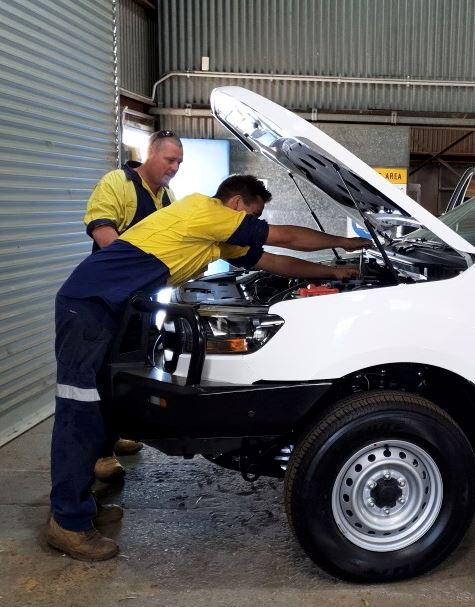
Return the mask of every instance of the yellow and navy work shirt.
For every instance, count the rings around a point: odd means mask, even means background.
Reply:
[[[174,286],[185,282],[201,273],[210,262],[222,257],[230,260],[234,266],[253,267],[260,259],[268,234],[268,223],[254,216],[226,207],[220,200],[199,194],[192,194],[150,215],[130,229],[110,245],[89,256],[76,268],[60,290],[59,295],[76,298],[100,298],[114,309],[119,309],[134,292],[156,290],[167,284]]]
[[[142,164],[135,161],[128,161],[122,168],[110,172],[103,176],[96,185],[88,201],[84,221],[88,235],[92,237],[92,230],[99,226],[108,225],[114,227],[120,234],[146,217],[151,213],[170,204],[175,199],[171,189],[163,187],[159,189],[156,196],[135,170]]]

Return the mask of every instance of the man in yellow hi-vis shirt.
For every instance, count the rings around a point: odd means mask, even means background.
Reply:
[[[170,204],[175,198],[168,184],[178,171],[183,159],[183,150],[181,141],[172,131],[162,130],[152,134],[149,139],[147,157],[143,163],[129,161],[122,168],[111,171],[102,177],[95,187],[88,201],[84,220],[88,234],[94,241],[94,251],[108,245],[127,229],[139,222],[151,213]]]
[[[107,172],[96,185],[88,201],[86,214],[84,220],[88,234],[94,240],[93,251],[96,251],[114,241],[125,231],[155,211],[170,204],[175,198],[168,184],[178,171],[183,159],[183,149],[181,141],[172,131],[162,130],[151,134],[148,144],[147,157],[142,164],[135,161],[128,161],[122,168]],[[120,479],[124,476],[125,470],[115,456],[133,454],[143,447],[142,443],[130,440],[121,439],[114,428],[113,421],[107,415],[105,419],[108,429],[108,439],[95,468],[96,478],[108,482]]]
[[[349,250],[370,246],[371,242],[365,239],[339,237],[302,227],[270,225],[259,218],[271,195],[260,181],[249,175],[226,178],[213,198],[194,193],[152,214],[130,229],[110,245],[91,255],[78,266],[60,289],[56,303],[56,354],[58,367],[55,420],[52,439],[51,466],[52,481],[51,502],[52,515],[48,523],[47,540],[50,545],[75,558],[86,560],[105,560],[116,555],[120,549],[113,540],[103,537],[94,526],[122,517],[122,509],[117,506],[98,507],[91,492],[94,465],[104,440],[104,434],[97,379],[119,327],[121,315],[128,299],[137,291],[155,292],[165,285],[177,286],[201,273],[209,263],[223,256],[237,266],[261,269],[289,277],[342,279],[357,276],[358,270],[343,266],[333,267],[263,251],[264,244],[305,251],[339,247]]]

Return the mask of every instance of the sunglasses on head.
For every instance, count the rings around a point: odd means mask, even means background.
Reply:
[[[178,138],[174,132],[170,130],[161,130],[152,134],[149,141],[149,144],[152,144],[159,139],[166,138],[173,138],[178,139]]]
[[[161,138],[176,137],[176,135],[173,131],[169,130],[162,130],[155,132],[152,136],[153,140],[159,139]]]

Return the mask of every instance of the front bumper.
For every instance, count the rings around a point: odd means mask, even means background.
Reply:
[[[302,422],[331,386],[331,382],[279,383],[264,382],[247,385],[220,384],[212,382],[204,382],[194,386],[180,383],[156,369],[144,369],[123,369],[114,376],[115,405],[119,416],[122,436],[133,435],[145,440],[163,437],[234,437],[280,435],[288,434]]]
[[[124,316],[122,329],[113,348],[109,367],[108,388],[118,417],[121,436],[140,438],[148,442],[158,439],[235,437],[287,436],[302,423],[331,386],[331,381],[301,382],[270,382],[264,381],[243,385],[205,381],[200,381],[205,354],[206,336],[195,307],[177,304],[164,306],[138,296],[130,303]],[[167,373],[154,366],[154,352],[157,341],[157,331],[153,316],[160,310],[165,310],[168,318],[188,323],[183,335],[178,331],[174,339],[175,349]],[[189,370],[186,379],[173,375],[180,353],[184,347],[191,352]]]

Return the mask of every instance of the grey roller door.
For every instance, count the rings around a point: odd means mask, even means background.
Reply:
[[[0,445],[45,417],[53,410],[55,371],[53,351],[53,312],[55,292],[74,266],[90,251],[91,242],[85,235],[82,220],[86,202],[93,185],[102,174],[116,165],[116,99],[114,49],[115,1],[105,0],[0,0]]]

